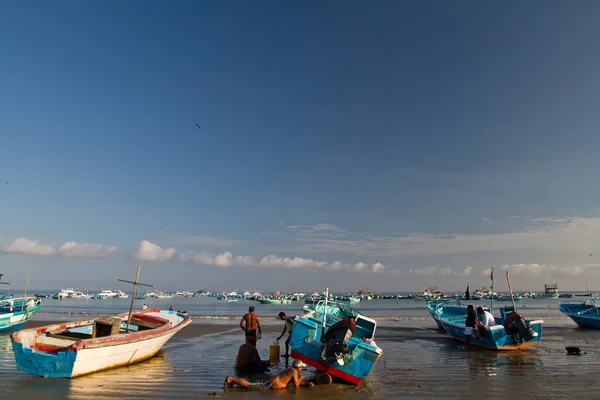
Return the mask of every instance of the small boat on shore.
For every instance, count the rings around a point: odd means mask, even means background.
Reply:
[[[313,308],[308,310],[306,314],[296,317],[290,340],[291,354],[293,358],[298,359],[320,371],[317,377],[317,381],[331,382],[332,376],[354,384],[359,384],[369,373],[383,352],[376,344],[373,338],[377,322],[367,317],[347,304],[336,302],[319,301]],[[344,321],[354,316],[354,331],[342,327],[339,333],[333,334],[327,331],[337,323]],[[324,345],[321,341],[325,336],[329,338]],[[322,355],[322,347],[326,345],[324,355]]]
[[[11,337],[17,368],[35,375],[46,377],[58,377],[73,378],[95,372],[132,364],[148,359],[155,355],[170,338],[191,322],[190,318],[174,311],[158,310],[148,310],[133,313],[128,324],[128,313],[112,316],[104,316],[93,319],[26,329],[13,333]]]
[[[492,326],[486,330],[486,335],[478,335],[478,328],[474,329],[470,342],[473,346],[494,350],[519,350],[534,346],[540,343],[542,336],[542,330],[543,320],[538,320],[532,321],[526,320],[517,313],[512,305],[500,308],[501,317],[495,317],[496,325]],[[467,310],[466,306],[448,306],[442,305],[436,309],[437,316],[437,320],[451,337],[459,341],[464,342],[465,336],[464,332],[467,314]]]
[[[0,300],[0,331],[12,331],[21,329],[33,314],[35,312],[41,308],[41,299],[34,297],[15,297],[4,300]]]
[[[563,313],[568,316],[581,328],[589,328],[600,329],[600,312],[596,305],[596,301],[593,297],[592,299],[584,302],[561,302],[559,305],[559,310]]]

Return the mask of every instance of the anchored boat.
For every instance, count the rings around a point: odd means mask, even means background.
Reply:
[[[561,302],[559,306],[559,310],[571,318],[579,327],[600,329],[600,312],[597,307],[595,299],[593,298],[584,302]]]
[[[99,371],[106,370],[139,362],[153,357],[171,337],[191,322],[190,318],[178,312],[161,310],[147,310],[133,313],[132,311],[138,285],[152,287],[154,286],[138,282],[140,269],[138,265],[135,282],[119,279],[119,281],[134,284],[129,313],[61,324],[55,324],[20,331],[12,334],[11,339],[16,362],[18,369],[43,377],[58,377],[73,378]]]
[[[369,373],[383,352],[376,344],[373,338],[376,330],[376,322],[364,315],[347,304],[323,300],[318,302],[313,309],[308,310],[306,314],[296,317],[290,340],[290,345],[292,349],[291,356],[304,362],[320,371],[317,380],[325,378],[330,382],[332,376],[354,384],[359,384]],[[342,325],[348,320],[348,328]]]
[[[21,329],[29,319],[33,313],[41,308],[41,299],[34,296],[27,296],[27,289],[29,281],[29,277],[28,275],[25,292],[23,297],[15,297],[11,294],[8,293],[2,296],[0,300],[0,331],[6,332]],[[2,284],[8,285],[8,282],[0,282]],[[3,274],[0,274],[0,279],[2,278]]]
[[[171,337],[191,322],[190,318],[175,312],[160,310],[151,310],[133,313],[128,325],[128,313],[112,316],[104,316],[93,319],[62,324],[57,324],[22,330],[11,335],[15,358],[18,369],[43,377],[58,377],[73,378],[95,372],[132,364],[153,357]]]

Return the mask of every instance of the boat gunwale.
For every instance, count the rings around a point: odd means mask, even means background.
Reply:
[[[36,350],[50,354],[68,351],[76,351],[101,347],[122,345],[151,339],[162,336],[173,330],[179,330],[191,323],[191,318],[177,313],[173,313],[183,319],[174,326],[171,320],[157,316],[152,316],[165,322],[162,326],[141,331],[123,333],[97,338],[82,339],[57,351],[45,351],[43,347]],[[35,328],[25,329],[15,332],[11,336],[12,343],[19,343],[29,348],[36,349],[36,340],[41,334],[57,330],[64,330],[93,324],[96,318],[85,320],[72,322],[64,324],[56,324]],[[144,310],[132,314],[132,316],[137,314],[156,313],[162,314],[160,310]],[[128,312],[114,316],[123,322],[127,320]]]

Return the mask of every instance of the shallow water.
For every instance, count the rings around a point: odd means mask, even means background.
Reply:
[[[379,325],[375,337],[384,354],[362,387],[343,384],[283,391],[247,391],[236,389],[228,391],[225,395],[248,399],[311,396],[341,399],[392,398],[463,398],[485,393],[487,397],[504,398],[524,397],[531,399],[595,398],[600,364],[600,331],[578,329],[570,320],[561,316],[553,305],[559,302],[551,300],[539,300],[538,306],[530,305],[520,311],[528,317],[546,316],[542,344],[528,351],[502,353],[471,348],[467,349],[435,329],[435,325],[424,309],[424,303],[408,300],[373,300],[362,307],[367,315],[378,315]],[[44,379],[16,370],[9,335],[0,335],[0,391],[7,398],[47,399],[170,398],[213,398],[215,393],[223,394],[222,384],[226,375],[234,374],[233,361],[243,336],[235,320],[195,319],[193,323],[175,336],[155,358],[139,364],[74,379]],[[278,335],[282,327],[280,321],[266,321],[263,338],[258,345],[261,356],[268,357],[268,346]],[[69,308],[62,306],[51,314],[35,314],[31,325],[50,319],[74,319]],[[587,352],[580,356],[567,355],[564,346],[581,346]],[[230,316],[239,315],[247,308],[248,303],[230,309]],[[271,306],[256,305],[260,315],[271,315]],[[191,302],[196,301],[200,310],[205,299],[183,299],[188,310]],[[274,373],[286,367],[283,361],[272,369]],[[310,367],[306,369],[308,375],[315,374]],[[286,306],[292,311],[301,307]],[[219,308],[214,315],[223,314]],[[128,300],[115,300],[126,304]],[[265,376],[255,376],[257,381]],[[370,307],[379,311],[370,312]]]

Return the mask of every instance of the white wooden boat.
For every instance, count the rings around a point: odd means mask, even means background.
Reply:
[[[128,326],[128,313],[112,316],[104,316],[93,319],[61,324],[57,324],[22,330],[11,335],[15,358],[18,369],[43,377],[61,377],[72,378],[100,371],[133,364],[153,357],[171,337],[191,322],[190,318],[174,311],[155,310],[131,313],[131,319]]]

